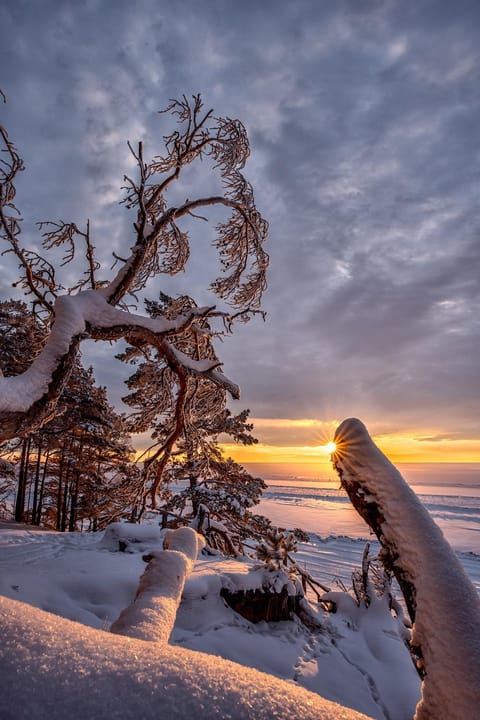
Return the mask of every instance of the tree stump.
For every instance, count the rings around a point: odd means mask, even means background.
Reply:
[[[300,607],[301,595],[289,595],[287,587],[285,585],[280,592],[273,592],[257,590],[249,590],[231,591],[225,588],[221,590],[220,594],[231,608],[243,617],[253,623],[264,621],[268,622],[287,621],[292,619],[294,614],[298,614]]]

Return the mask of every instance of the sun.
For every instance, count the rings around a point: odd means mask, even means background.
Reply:
[[[325,444],[319,447],[325,452],[330,453],[330,454],[335,452],[337,447],[335,442],[331,441],[330,441]]]

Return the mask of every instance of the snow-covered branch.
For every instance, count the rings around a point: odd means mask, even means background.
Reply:
[[[31,429],[41,424],[51,415],[57,398],[68,376],[70,367],[81,340],[88,338],[110,340],[122,338],[142,340],[155,346],[160,353],[173,355],[177,363],[189,372],[207,377],[216,384],[225,388],[236,398],[239,394],[239,388],[218,370],[218,362],[203,360],[196,361],[168,344],[168,336],[181,331],[197,317],[208,315],[209,308],[193,308],[188,315],[182,314],[173,319],[145,317],[113,307],[107,301],[103,290],[89,290],[70,296],[60,296],[55,302],[55,321],[44,349],[26,371],[20,375],[0,378],[0,441],[22,434],[23,428]]]
[[[190,528],[185,527],[169,531],[164,538],[164,551],[156,551],[151,553],[147,568],[141,577],[134,602],[126,608],[109,629],[114,633],[145,640],[167,643],[174,625],[178,608],[186,578],[191,571],[199,550],[206,545],[203,537]]]
[[[476,717],[480,703],[480,686],[478,680],[480,664],[480,599],[458,559],[440,530],[399,472],[372,441],[363,423],[356,419],[348,419],[341,424],[335,434],[336,451],[333,456],[335,466],[353,505],[374,531],[382,545],[381,558],[389,571],[393,571],[401,587],[413,622],[412,646],[424,675],[423,698],[417,708],[415,720],[450,720]]]

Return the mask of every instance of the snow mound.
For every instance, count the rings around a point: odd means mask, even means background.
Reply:
[[[160,549],[162,546],[162,532],[158,524],[152,524],[146,523],[142,524],[122,522],[116,522],[109,525],[105,530],[103,536],[98,544],[99,548],[112,551],[141,552],[156,546]]]
[[[223,720],[271,720],[275,718],[294,718],[298,720],[360,720],[366,716],[326,700],[293,684],[219,658],[180,648],[105,633],[50,614],[17,601],[0,597],[0,624],[2,635],[0,650],[0,670],[3,690],[0,696],[0,717],[6,720],[84,720],[89,717],[98,720],[183,720],[190,717],[200,720],[219,718]]]

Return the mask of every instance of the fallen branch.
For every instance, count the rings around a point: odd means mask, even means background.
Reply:
[[[186,578],[191,571],[199,550],[204,546],[203,538],[192,529],[184,527],[167,532],[164,541],[164,551],[153,552],[149,555],[147,568],[141,577],[135,598],[132,604],[122,611],[118,619],[112,624],[110,631],[117,634],[167,644],[172,631]]]

